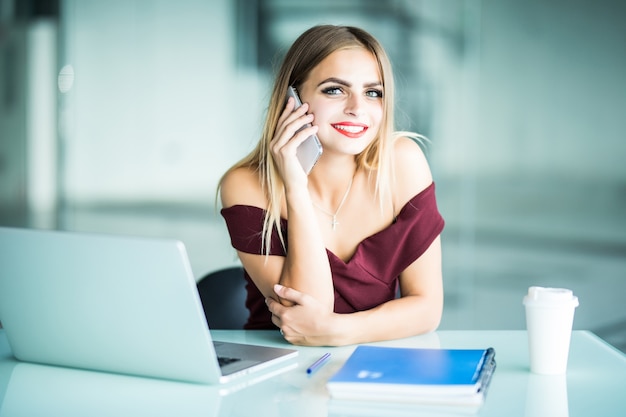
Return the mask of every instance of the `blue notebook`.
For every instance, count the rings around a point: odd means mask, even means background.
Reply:
[[[436,403],[477,405],[482,403],[493,372],[495,368],[495,352],[493,348],[483,349],[428,349],[363,346],[358,346],[339,371],[328,380],[327,387],[332,397],[341,399],[398,401],[434,404]]]

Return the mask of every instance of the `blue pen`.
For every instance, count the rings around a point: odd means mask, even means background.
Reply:
[[[306,369],[307,374],[311,374],[313,373],[323,366],[329,359],[331,355],[331,353],[326,353],[321,357],[317,360],[310,366]]]

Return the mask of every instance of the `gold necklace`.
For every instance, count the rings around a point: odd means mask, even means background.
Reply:
[[[354,175],[351,179],[346,191],[337,209],[334,214],[327,211],[320,207],[314,203],[313,204],[316,208],[325,214],[331,217],[332,219],[331,225],[333,230],[334,231],[339,223],[336,218],[341,209],[345,202],[349,194],[354,179]]]

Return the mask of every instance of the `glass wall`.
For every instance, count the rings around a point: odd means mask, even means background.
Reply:
[[[574,326],[593,329],[618,344],[626,333],[626,318],[619,298],[626,286],[626,167],[625,163],[626,55],[621,41],[626,33],[622,22],[626,6],[617,0],[595,2],[496,0],[345,0],[306,2],[279,0],[231,0],[132,1],[61,0],[56,14],[44,16],[52,42],[39,47],[55,49],[53,84],[56,101],[44,113],[54,112],[56,135],[37,139],[22,126],[36,126],[41,120],[24,103],[39,101],[32,79],[20,77],[35,65],[26,56],[39,57],[32,35],[42,16],[17,20],[15,7],[2,10],[0,85],[0,193],[2,224],[175,237],[186,242],[196,275],[237,262],[222,221],[215,209],[215,188],[221,174],[255,145],[272,83],[273,68],[293,40],[305,29],[320,22],[363,26],[382,42],[393,61],[398,88],[398,128],[417,131],[431,139],[426,149],[437,185],[439,204],[447,223],[443,236],[446,304],[442,328],[523,328],[524,322],[521,299],[529,284],[570,287],[582,298]]]

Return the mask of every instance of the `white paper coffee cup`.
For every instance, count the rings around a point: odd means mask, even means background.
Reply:
[[[528,293],[523,300],[526,312],[526,318],[529,344],[530,368],[533,373],[548,375],[566,374],[570,342],[575,308],[579,305],[578,298],[574,296],[571,290],[559,288],[547,288],[534,286],[529,288]]]

